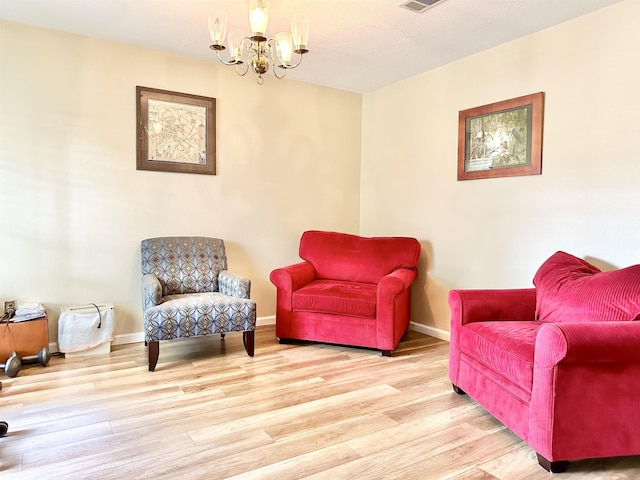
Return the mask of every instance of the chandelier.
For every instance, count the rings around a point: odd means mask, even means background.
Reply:
[[[265,0],[249,0],[249,20],[252,32],[251,36],[245,36],[241,29],[227,28],[227,21],[226,14],[222,12],[217,14],[209,15],[209,30],[212,42],[210,48],[215,51],[218,58],[223,64],[234,66],[237,73],[242,76],[246,75],[250,67],[252,71],[258,75],[257,83],[261,85],[264,81],[262,75],[268,71],[271,65],[274,76],[279,79],[284,78],[287,70],[295,68],[301,63],[302,55],[308,52],[307,45],[309,33],[309,17],[296,15],[291,17],[291,32],[282,32],[276,33],[275,38],[266,38],[266,32],[269,15],[269,2]],[[229,60],[222,59],[221,51],[228,49]],[[277,55],[278,65],[274,60],[274,49]],[[291,61],[294,53],[297,54],[295,61]],[[223,44],[226,36],[228,48]]]

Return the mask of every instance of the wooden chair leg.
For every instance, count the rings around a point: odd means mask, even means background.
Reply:
[[[148,341],[148,355],[149,363],[148,365],[149,371],[154,371],[156,367],[159,355],[159,341]]]
[[[562,473],[566,471],[568,467],[569,463],[568,461],[551,461],[547,459],[539,454],[537,454],[538,461],[539,465],[549,472],[552,473]]]
[[[255,331],[244,331],[243,334],[243,341],[244,347],[247,353],[250,357],[254,357],[254,347],[255,335]]]

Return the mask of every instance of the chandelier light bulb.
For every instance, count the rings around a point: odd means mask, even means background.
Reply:
[[[267,29],[269,14],[269,2],[266,0],[250,0],[249,5],[249,19],[253,37],[264,37]]]
[[[228,40],[229,52],[231,59],[231,63],[241,63],[241,59],[243,52],[243,47],[244,33],[242,30],[233,28],[228,30]]]
[[[291,65],[291,60],[293,52],[293,43],[292,36],[290,32],[280,32],[276,34],[276,49],[278,58],[283,66],[287,67]]]
[[[210,36],[213,48],[218,49],[214,47],[223,47],[220,49],[224,49],[224,41],[226,36],[227,26],[227,18],[226,13],[222,12],[218,12],[209,15],[208,23]]]
[[[309,35],[309,19],[307,16],[295,15],[291,19],[291,30],[296,53],[306,53],[308,52],[307,48]]]

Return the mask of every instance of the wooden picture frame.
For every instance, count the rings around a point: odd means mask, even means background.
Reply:
[[[215,98],[201,96],[137,86],[136,90],[137,112],[137,141],[136,166],[137,170],[146,170],[216,175],[216,127]]]
[[[464,180],[541,174],[542,156],[543,112],[544,92],[540,92],[465,110],[459,111],[458,158],[457,180]]]

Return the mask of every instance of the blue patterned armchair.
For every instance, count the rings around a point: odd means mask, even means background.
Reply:
[[[143,318],[146,343],[148,347],[149,371],[154,371],[159,357],[159,341],[179,338],[218,334],[222,336],[229,332],[243,332],[243,344],[248,355],[253,357],[256,319],[256,303],[249,299],[251,280],[227,272],[227,262],[224,243],[221,239],[201,237],[161,237],[141,240]]]

